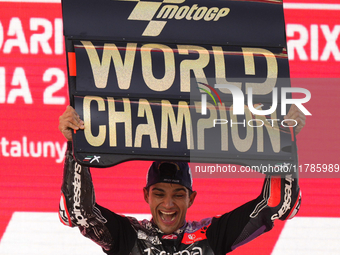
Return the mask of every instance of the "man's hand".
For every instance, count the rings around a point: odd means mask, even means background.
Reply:
[[[59,129],[68,141],[72,141],[72,134],[73,130],[85,129],[84,128],[84,123],[80,118],[73,107],[69,106],[68,105],[65,111],[59,118]]]
[[[283,119],[293,119],[297,121],[297,125],[295,128],[295,134],[297,135],[302,129],[305,125],[306,121],[306,117],[304,113],[295,105],[293,104],[290,108],[290,109],[287,115],[283,117],[285,118]],[[288,121],[286,122],[290,125],[295,125],[296,123],[292,121]]]

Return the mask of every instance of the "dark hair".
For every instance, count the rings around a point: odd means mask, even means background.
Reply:
[[[188,190],[188,195],[190,198],[191,194],[195,191],[193,191],[185,187],[186,190]],[[149,194],[150,187],[152,186],[147,186],[149,187],[145,187],[145,188]]]

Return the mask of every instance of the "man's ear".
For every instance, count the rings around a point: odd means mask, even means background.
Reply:
[[[194,190],[191,195],[189,197],[189,207],[192,205],[194,201],[197,194],[196,190],[195,192]]]
[[[149,193],[148,188],[147,190],[144,186],[143,191],[144,195],[144,199],[148,204],[149,197]]]

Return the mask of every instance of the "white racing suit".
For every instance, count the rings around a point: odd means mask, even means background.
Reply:
[[[260,235],[272,229],[274,220],[278,219],[283,220],[293,217],[298,211],[301,201],[301,196],[297,177],[290,174],[283,177],[266,176],[262,190],[259,197],[221,216],[208,218],[198,221],[189,221],[181,228],[171,234],[165,234],[151,221],[146,220],[138,221],[134,218],[121,216],[96,204],[92,182],[89,168],[80,165],[74,160],[70,142],[66,155],[59,213],[61,222],[72,227],[78,226],[83,235],[91,239],[102,247],[106,254],[133,255],[223,255],[246,243]]]

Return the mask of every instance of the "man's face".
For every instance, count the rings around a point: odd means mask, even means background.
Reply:
[[[144,187],[144,195],[145,201],[149,204],[154,222],[158,227],[162,231],[167,234],[172,233],[184,225],[187,210],[192,204],[194,200],[196,195],[195,190],[189,197],[189,190],[183,186],[178,184],[158,183],[151,186],[148,192]]]

